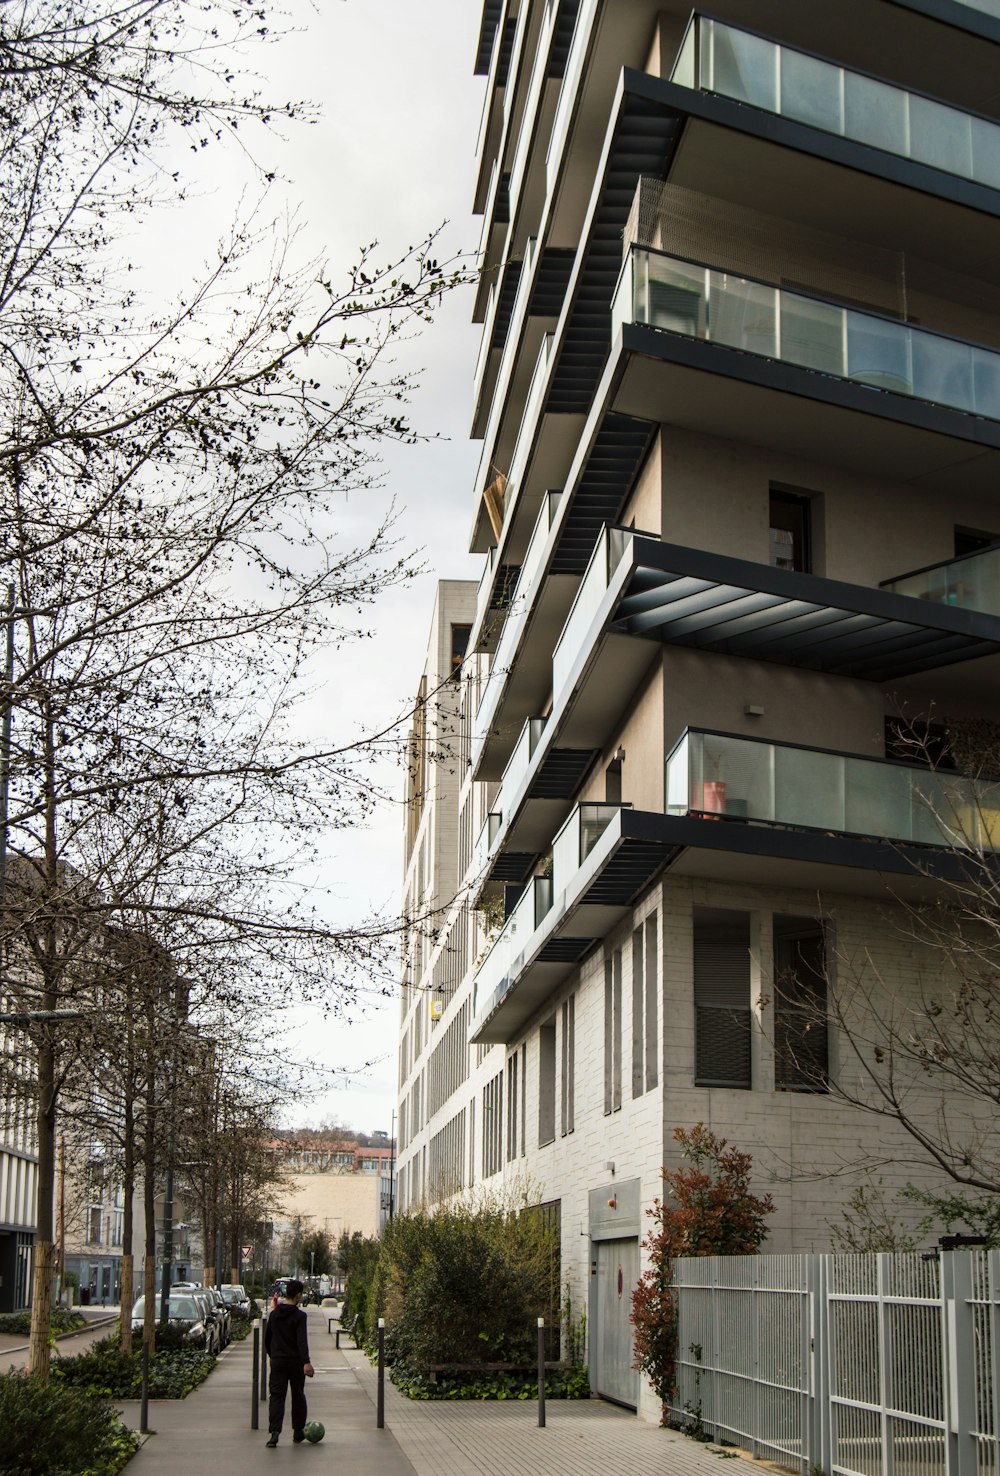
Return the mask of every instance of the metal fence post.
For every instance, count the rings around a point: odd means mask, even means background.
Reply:
[[[268,1357],[264,1339],[265,1319],[261,1318],[260,1323],[260,1370],[259,1397],[262,1402],[267,1396],[267,1365]]]
[[[545,1318],[539,1317],[537,1323],[538,1396],[538,1426],[543,1429],[546,1425],[545,1390]]]
[[[824,1472],[833,1469],[832,1434],[832,1368],[830,1310],[830,1255],[814,1255],[806,1258],[808,1311],[807,1334],[809,1341],[811,1376],[809,1380],[808,1453],[810,1462]]]
[[[141,1395],[140,1418],[140,1433],[149,1434],[148,1417],[149,1383],[149,1342],[144,1338],[142,1346],[141,1365]]]
[[[978,1476],[979,1466],[977,1442],[975,1434],[977,1419],[977,1379],[975,1318],[971,1304],[973,1292],[973,1252],[962,1250],[942,1251],[940,1258],[942,1303],[944,1314],[945,1405],[948,1431],[946,1445],[946,1476]]]
[[[381,1429],[385,1426],[384,1411],[384,1339],[385,1320],[381,1316],[378,1320],[378,1339],[377,1388],[377,1428]]]
[[[259,1428],[259,1364],[261,1348],[260,1329],[259,1325],[255,1323],[253,1330],[251,1406],[251,1428],[255,1430]]]

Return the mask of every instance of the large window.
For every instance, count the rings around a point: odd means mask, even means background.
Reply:
[[[571,995],[561,1006],[561,1135],[565,1136],[574,1131],[575,1066],[575,995]]]
[[[658,975],[657,916],[654,912],[633,932],[632,945],[632,1094],[635,1098],[658,1085]]]
[[[616,949],[605,961],[604,1078],[604,1112],[609,1114],[620,1109],[622,1104],[622,949]]]
[[[543,1146],[553,1141],[556,1135],[556,1023],[554,1018],[540,1027],[539,1034],[539,1089],[538,1112],[538,1146]]]
[[[504,1122],[503,1071],[501,1071],[483,1088],[483,1146],[482,1150],[483,1178],[500,1171],[503,1163],[503,1130]]]
[[[724,1086],[749,1089],[751,1085],[750,920],[747,913],[718,909],[696,909],[694,920],[694,996],[696,1035],[695,1084],[702,1086]]]
[[[774,1027],[775,1087],[779,1090],[822,1092],[827,1090],[828,1056],[826,950],[822,925],[815,919],[792,916],[774,916]]]

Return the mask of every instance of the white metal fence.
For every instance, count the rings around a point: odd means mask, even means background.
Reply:
[[[834,1476],[1000,1476],[1000,1251],[953,1251],[931,1261],[916,1255],[772,1255],[694,1259],[675,1262],[678,1315],[677,1395],[670,1414],[681,1421],[698,1421],[712,1437],[734,1443],[792,1470],[806,1472],[815,1467]]]

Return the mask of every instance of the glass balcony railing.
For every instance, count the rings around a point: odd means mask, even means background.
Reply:
[[[482,826],[473,850],[473,875],[476,881],[484,875],[489,857],[500,831],[502,820],[502,812],[496,811],[488,814]]]
[[[1000,0],[957,0],[965,7],[995,18],[1000,19]]]
[[[475,978],[474,1021],[478,1023],[489,1014],[513,983],[513,967],[523,952],[527,942],[552,907],[552,880],[546,877],[532,879],[508,918],[478,970]]]
[[[501,813],[510,817],[513,813],[513,801],[520,791],[532,759],[548,721],[547,717],[535,717],[527,720],[502,777],[497,803]]]
[[[556,703],[567,682],[578,654],[613,574],[631,543],[632,534],[631,530],[606,525],[600,535],[565,624],[553,651],[553,696]]]
[[[668,814],[841,833],[911,843],[991,851],[1000,850],[1000,781],[979,781],[952,773],[885,761],[689,729],[666,760],[666,806]]]
[[[554,337],[554,333],[546,333],[542,338],[525,401],[525,406],[521,424],[512,454],[508,485],[516,489],[522,482],[535,426],[548,376],[549,358]]]
[[[696,16],[689,27],[671,79],[695,89],[713,92],[869,146],[995,188],[1000,188],[1000,127],[998,123],[712,19]],[[990,14],[1000,14],[1000,3],[995,2]],[[985,0],[973,8],[988,10]]]
[[[935,603],[1000,616],[1000,544],[968,555],[922,569],[883,583],[881,587],[892,592]]]
[[[697,338],[990,419],[1000,420],[1000,352],[867,312],[863,312],[635,245],[627,257],[613,307],[614,326],[626,321],[645,323],[669,332]]]
[[[573,811],[554,840],[552,851],[552,894],[554,900],[562,896],[569,888],[576,873],[583,864],[611,822],[625,805],[604,803],[583,803]]]

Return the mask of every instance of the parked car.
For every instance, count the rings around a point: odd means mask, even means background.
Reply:
[[[231,1311],[229,1305],[218,1288],[212,1287],[202,1288],[202,1293],[209,1302],[220,1326],[221,1340],[222,1347],[227,1347],[231,1339]]]
[[[230,1308],[233,1315],[249,1319],[252,1315],[252,1303],[243,1284],[222,1284],[219,1289],[223,1298]]]
[[[219,1351],[219,1331],[217,1323],[210,1313],[207,1304],[201,1301],[192,1290],[183,1289],[179,1291],[172,1289],[168,1301],[168,1323],[184,1331],[185,1339],[193,1346],[215,1353]],[[143,1330],[146,1297],[140,1296],[132,1307],[131,1322],[133,1332]],[[160,1310],[160,1296],[155,1297],[155,1308],[158,1321]]]

